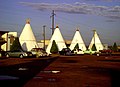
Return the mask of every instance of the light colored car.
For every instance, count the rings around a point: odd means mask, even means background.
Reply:
[[[84,54],[90,54],[91,55],[96,53],[96,51],[93,51],[89,49],[85,51],[84,50]]]
[[[21,50],[17,50],[15,51],[7,51],[5,55],[7,57],[17,57],[21,58],[26,57],[32,57],[33,56],[31,52]]]
[[[48,56],[50,55],[46,53],[48,52],[46,52],[41,48],[32,48],[31,51],[34,57],[38,58],[39,57]]]

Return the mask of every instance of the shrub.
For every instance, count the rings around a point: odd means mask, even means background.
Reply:
[[[97,51],[95,44],[93,44],[92,49],[92,51]]]
[[[53,40],[51,49],[50,50],[51,53],[58,53],[58,47],[55,41],[56,40]]]
[[[117,52],[118,50],[117,44],[115,43],[114,42],[112,49],[114,52]]]
[[[19,39],[20,38],[16,37],[13,43],[10,48],[10,51],[23,50],[19,41]]]

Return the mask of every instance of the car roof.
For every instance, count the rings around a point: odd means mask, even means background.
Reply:
[[[31,49],[43,50],[43,48],[33,48]]]

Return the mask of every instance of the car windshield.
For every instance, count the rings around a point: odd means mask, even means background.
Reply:
[[[11,52],[24,52],[26,51],[22,50],[18,49],[20,50],[14,50]]]
[[[70,51],[70,49],[68,48],[63,48],[62,51]]]
[[[31,51],[35,51],[36,52],[41,51],[45,51],[41,48],[35,48],[31,49]]]

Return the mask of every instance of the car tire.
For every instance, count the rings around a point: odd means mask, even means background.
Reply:
[[[2,57],[2,54],[0,52],[0,57]]]
[[[6,54],[6,57],[9,58],[10,57],[9,54]]]
[[[40,55],[36,54],[36,58],[39,58],[39,56]]]
[[[23,57],[22,53],[19,57],[19,58],[23,58]]]

